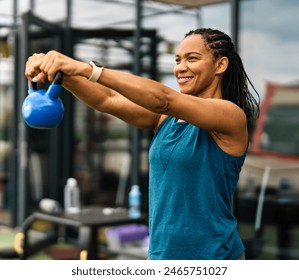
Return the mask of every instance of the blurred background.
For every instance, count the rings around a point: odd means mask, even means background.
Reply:
[[[63,204],[63,188],[68,177],[75,177],[79,183],[81,196],[81,205],[103,205],[108,207],[127,206],[127,194],[132,184],[140,185],[142,193],[142,211],[147,214],[148,170],[148,147],[152,136],[150,132],[135,129],[107,114],[96,112],[81,104],[69,92],[63,92],[62,98],[65,106],[65,115],[62,123],[54,130],[38,130],[30,128],[25,124],[21,116],[22,103],[27,94],[27,81],[23,74],[27,57],[36,52],[45,52],[54,49],[84,61],[96,60],[107,67],[134,73],[157,80],[171,87],[177,88],[172,72],[176,47],[187,31],[200,27],[208,27],[220,29],[231,36],[242,58],[247,74],[261,97],[261,114],[251,132],[249,154],[242,169],[235,199],[234,210],[239,222],[240,233],[253,259],[299,259],[299,95],[299,2],[295,0],[189,0],[185,1],[107,0],[54,0],[50,1],[34,0],[0,0],[0,225],[12,228],[19,227],[29,215],[38,209],[40,200],[44,198],[51,198]]]

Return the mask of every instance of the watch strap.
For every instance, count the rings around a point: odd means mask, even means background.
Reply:
[[[102,66],[98,66],[99,64],[93,61],[90,61],[89,63],[92,67],[92,71],[91,76],[87,79],[92,82],[97,82],[99,79],[102,73],[104,67]]]

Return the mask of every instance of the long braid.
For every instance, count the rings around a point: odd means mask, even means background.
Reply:
[[[258,93],[246,74],[242,61],[239,55],[236,51],[233,43],[228,35],[216,29],[204,28],[198,28],[200,29],[192,30],[184,36],[186,37],[195,34],[202,35],[207,47],[213,52],[215,59],[222,57],[227,57],[229,62],[228,67],[223,77],[222,84],[222,95],[223,99],[230,100],[241,108],[246,114],[249,126],[252,126],[259,114],[259,108],[260,98]],[[247,81],[248,81],[258,97],[257,101],[249,91]]]

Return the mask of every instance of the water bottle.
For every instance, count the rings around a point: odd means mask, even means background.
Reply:
[[[64,209],[66,213],[79,213],[80,211],[80,192],[78,184],[76,179],[74,178],[68,178],[67,182],[64,189]]]
[[[129,211],[128,213],[130,218],[135,219],[140,218],[141,214],[141,194],[140,189],[138,185],[133,185],[129,193],[128,202],[129,207]]]

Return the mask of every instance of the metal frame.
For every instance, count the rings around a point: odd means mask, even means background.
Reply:
[[[26,97],[27,87],[27,81],[22,71],[20,71],[20,65],[25,65],[26,60],[29,55],[29,48],[30,39],[39,38],[47,38],[50,36],[57,36],[60,42],[56,49],[63,51],[66,54],[72,56],[73,48],[76,39],[86,39],[95,37],[102,38],[134,38],[136,31],[130,30],[116,30],[112,29],[96,30],[79,30],[48,23],[29,12],[22,16],[23,24],[16,32],[18,40],[16,47],[17,56],[15,68],[17,81],[15,91],[16,98],[15,99],[17,111],[14,121],[14,127],[18,128],[16,132],[15,145],[18,149],[17,156],[13,159],[16,169],[15,171],[17,175],[14,179],[16,185],[17,201],[16,214],[14,224],[20,225],[29,213],[29,202],[26,198],[29,192],[28,171],[28,129],[20,116],[22,101]],[[63,122],[59,127],[53,130],[49,131],[50,143],[50,147],[49,160],[50,164],[49,171],[49,188],[50,197],[62,201],[62,188],[67,178],[73,175],[73,144],[74,139],[73,108],[73,97],[69,94],[64,94],[63,99],[64,105],[66,109]],[[140,46],[142,37],[151,38],[151,66],[150,77],[156,80],[156,69],[157,43],[156,30],[140,30],[138,36],[138,41],[133,43]],[[140,143],[139,131],[132,129],[132,148],[131,152],[135,158],[135,165],[134,169],[135,173],[134,184],[139,178],[139,173],[140,163],[136,163],[139,159],[140,153]],[[137,60],[135,53],[134,56],[133,72],[137,74],[142,72],[140,61],[143,54],[139,51]],[[32,25],[42,27],[42,31],[30,32]]]

